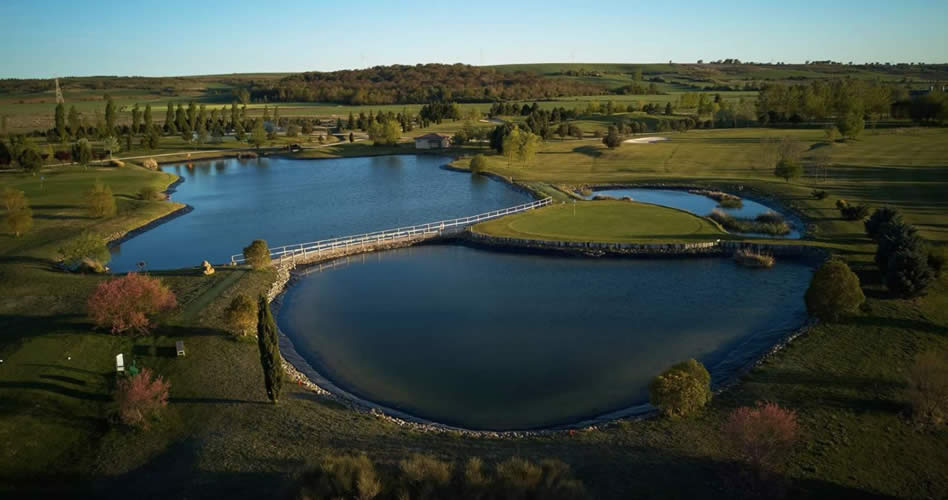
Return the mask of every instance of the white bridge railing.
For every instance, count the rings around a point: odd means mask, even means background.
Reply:
[[[346,236],[305,243],[286,245],[279,247],[270,248],[270,257],[274,260],[281,260],[288,257],[316,255],[341,249],[346,249],[395,240],[399,240],[418,236],[442,234],[446,232],[458,231],[468,226],[507,215],[527,211],[552,204],[552,198],[548,197],[533,202],[466,217],[421,224],[405,227],[350,236]],[[241,264],[245,262],[243,254],[234,254],[230,259],[232,264]]]

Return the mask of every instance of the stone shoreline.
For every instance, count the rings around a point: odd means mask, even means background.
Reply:
[[[532,437],[601,429],[616,425],[625,420],[635,420],[654,417],[658,413],[647,403],[620,409],[570,424],[539,429],[499,431],[469,429],[428,420],[408,413],[363,399],[329,381],[296,352],[291,339],[278,329],[284,368],[291,381],[352,410],[372,415],[408,429],[428,433],[443,433],[470,437],[496,439]],[[578,242],[551,242],[556,243],[572,243],[576,245],[514,245],[511,241],[489,242],[468,231],[459,235],[410,241],[382,248],[354,249],[349,253],[318,258],[302,263],[285,262],[278,265],[277,278],[268,293],[276,316],[281,305],[283,292],[310,267],[355,255],[428,243],[432,240],[449,244],[473,244],[503,251],[515,250],[564,253],[582,258],[606,255],[618,255],[648,257],[728,257],[734,252],[723,248],[737,249],[742,245],[756,246],[742,242],[710,242],[694,244],[669,244],[637,245],[644,248],[609,249],[607,243]],[[740,377],[768,360],[794,340],[808,332],[811,322],[789,332],[769,350],[714,388],[714,394],[720,394],[739,383]],[[826,252],[821,248],[799,245],[771,245],[775,250],[784,249],[782,256],[792,258],[825,258]],[[679,245],[686,245],[679,253],[673,251]]]

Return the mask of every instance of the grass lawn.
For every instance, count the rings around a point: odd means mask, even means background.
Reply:
[[[729,236],[708,220],[682,211],[648,204],[626,201],[590,201],[554,205],[481,223],[472,228],[477,232],[494,236],[548,240],[609,242],[625,243],[642,242],[691,242],[725,238]]]
[[[791,480],[787,498],[948,498],[948,431],[916,429],[905,419],[904,376],[915,355],[924,350],[948,351],[948,279],[943,277],[925,296],[911,300],[889,298],[872,263],[873,247],[858,222],[842,221],[833,206],[838,197],[874,207],[891,203],[934,242],[948,241],[948,130],[926,129],[897,134],[867,132],[858,142],[821,146],[821,131],[745,129],[670,134],[668,143],[625,146],[610,152],[594,141],[549,141],[532,165],[510,167],[493,155],[489,170],[532,186],[669,182],[751,189],[798,210],[813,228],[813,242],[837,247],[859,273],[868,297],[866,307],[834,324],[821,324],[742,379],[740,384],[719,396],[695,419],[626,422],[596,430],[519,439],[475,439],[407,430],[308,393],[290,382],[278,406],[266,402],[256,344],[232,339],[220,326],[221,312],[237,292],[255,296],[269,285],[272,274],[225,267],[209,278],[189,269],[157,273],[178,295],[179,305],[149,337],[125,337],[92,330],[84,310],[86,296],[103,277],[55,272],[51,264],[61,243],[87,229],[106,234],[128,230],[176,209],[173,203],[134,200],[140,186],[166,186],[174,178],[135,167],[82,169],[75,167],[48,169],[39,175],[0,173],[0,183],[26,190],[36,215],[34,231],[19,239],[0,233],[0,459],[0,491],[13,498],[56,492],[73,496],[127,497],[130,490],[157,497],[259,497],[286,494],[299,473],[324,454],[363,453],[389,464],[418,451],[457,461],[478,455],[491,462],[518,455],[531,459],[557,457],[570,463],[596,498],[733,498],[721,476],[735,466],[718,434],[732,408],[770,399],[798,411],[805,436],[781,477]],[[171,382],[171,400],[162,420],[146,432],[125,430],[111,422],[114,357],[121,351]],[[807,178],[787,184],[759,165],[761,137],[796,136],[811,146],[831,148],[832,165],[828,181]],[[609,233],[614,227],[588,215],[589,227],[562,220],[602,211],[603,218],[643,234],[651,231],[646,225],[629,226],[622,212],[654,210],[630,202],[577,202],[578,215],[563,214],[572,207],[550,207],[537,224],[501,223],[519,231]],[[82,194],[97,178],[111,186],[119,201],[119,214],[109,219],[88,219],[82,207]],[[171,351],[176,340],[184,340],[189,355],[178,359]],[[831,193],[820,202],[808,194],[816,187]],[[701,219],[674,215],[677,224]],[[339,146],[361,152],[368,145]]]

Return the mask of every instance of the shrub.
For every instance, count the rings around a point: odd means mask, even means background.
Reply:
[[[112,333],[120,333],[130,330],[140,333],[147,333],[151,326],[151,319],[158,313],[176,308],[175,294],[158,279],[141,274],[130,273],[125,276],[101,282],[89,298],[87,304],[88,314],[97,327],[109,327]]]
[[[620,146],[623,142],[615,126],[609,126],[607,135],[602,139],[603,144],[607,146],[610,149],[614,149]]]
[[[97,181],[86,194],[86,205],[91,216],[98,218],[115,215],[116,211],[116,204],[110,187],[109,186]]]
[[[79,236],[68,241],[64,246],[59,249],[63,263],[68,270],[76,271],[85,268],[96,268],[97,266],[89,266],[89,262],[106,262],[109,258],[109,252],[102,237],[94,233],[86,231],[80,234]]]
[[[2,191],[0,191],[0,203],[5,211],[12,212],[29,207],[28,206],[28,200],[25,194],[25,192],[8,187],[4,187]]]
[[[737,209],[742,208],[743,202],[740,198],[734,197],[725,197],[720,199],[718,203],[721,208],[726,208]]]
[[[819,200],[823,200],[827,198],[828,197],[828,193],[824,190],[813,190],[811,193],[814,199]]]
[[[778,222],[772,222],[778,219],[762,214],[764,221],[746,219],[733,217],[729,214],[718,209],[714,209],[709,217],[727,230],[742,233],[754,233],[778,235],[784,235],[790,233],[790,227],[781,217]]]
[[[478,154],[473,157],[470,162],[470,169],[471,173],[480,173],[487,168],[487,161],[486,157],[482,154]]]
[[[224,319],[226,324],[236,336],[243,336],[254,330],[257,320],[257,305],[249,296],[242,294],[237,294],[224,312]]]
[[[451,493],[447,490],[451,480],[453,464],[441,461],[429,456],[417,454],[408,459],[399,462],[399,472],[403,483],[401,487],[402,493],[413,499],[440,498],[449,498]]]
[[[877,246],[875,261],[881,273],[885,274],[887,270],[887,264],[892,255],[901,250],[921,251],[924,246],[922,239],[918,236],[916,228],[909,224],[894,222],[890,222],[882,225],[878,231]]]
[[[25,170],[34,174],[40,171],[43,166],[44,160],[40,153],[32,147],[28,147],[20,153],[18,160],[21,167]]]
[[[115,399],[118,406],[118,415],[123,424],[147,429],[150,421],[158,418],[160,412],[167,404],[170,385],[159,376],[153,377],[150,369],[144,368],[136,375],[119,379],[115,393]]]
[[[781,159],[777,164],[774,170],[774,175],[784,179],[788,182],[792,179],[800,177],[803,173],[803,167],[797,162],[790,159]]]
[[[683,417],[694,413],[704,406],[711,399],[710,384],[710,376],[702,364],[693,359],[674,365],[653,379],[649,386],[650,403],[661,411],[663,415],[671,417]]]
[[[65,150],[58,150],[54,152],[54,158],[59,161],[68,163],[72,161],[72,152]]]
[[[934,273],[928,265],[928,256],[919,249],[901,249],[894,253],[887,261],[885,280],[887,288],[893,293],[902,297],[914,297],[920,295],[935,279]]]
[[[902,224],[902,219],[901,215],[897,210],[887,207],[883,207],[875,210],[869,218],[864,222],[865,232],[873,240],[878,241],[882,227],[886,224],[892,223],[897,224]]]
[[[783,216],[773,211],[770,211],[757,215],[754,220],[757,222],[768,224],[784,224],[785,222]]]
[[[258,270],[269,267],[271,263],[269,251],[267,244],[265,240],[255,240],[248,246],[243,249],[243,254],[246,261],[253,269]]]
[[[0,205],[5,210],[4,221],[4,225],[16,238],[32,229],[33,221],[33,214],[28,202],[25,192],[8,187],[4,187],[0,194]]]
[[[786,461],[798,437],[798,424],[795,412],[782,408],[775,403],[759,403],[754,407],[740,407],[731,412],[724,428],[724,437],[737,456],[748,463],[758,471],[779,469]]]
[[[147,201],[155,201],[164,199],[164,195],[158,189],[153,186],[144,186],[139,190],[138,195],[139,199]]]
[[[319,465],[303,474],[301,484],[300,498],[307,499],[349,498],[364,500],[371,500],[380,494],[382,489],[382,483],[377,474],[374,465],[365,454],[358,456],[333,456],[323,459]]]
[[[562,499],[577,499],[585,497],[585,492],[581,482],[573,478],[569,466],[559,460],[543,460],[538,465],[521,458],[511,458],[497,465],[497,475],[499,498],[533,498],[549,500]]]
[[[909,403],[912,417],[917,423],[924,425],[936,425],[944,422],[948,415],[948,358],[935,352],[926,352],[918,355],[913,365],[908,372],[905,396]]]
[[[146,168],[152,170],[156,170],[158,169],[158,165],[157,161],[153,158],[149,158],[145,160],[144,160],[142,164],[144,168]]]
[[[846,263],[837,259],[830,259],[821,266],[814,274],[804,297],[808,312],[812,316],[829,321],[836,321],[841,314],[854,310],[865,301],[865,297],[861,289],[859,280]]]
[[[841,200],[836,201],[836,206],[843,218],[847,220],[859,220],[863,219],[868,215],[869,209],[863,205],[851,205],[845,200]]]
[[[13,211],[7,211],[4,217],[4,225],[8,231],[14,234],[17,238],[30,231],[33,225],[33,214],[31,208],[26,207]]]

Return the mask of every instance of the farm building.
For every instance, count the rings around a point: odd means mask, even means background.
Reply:
[[[414,138],[416,149],[438,149],[450,147],[450,136],[444,134],[431,133]]]

